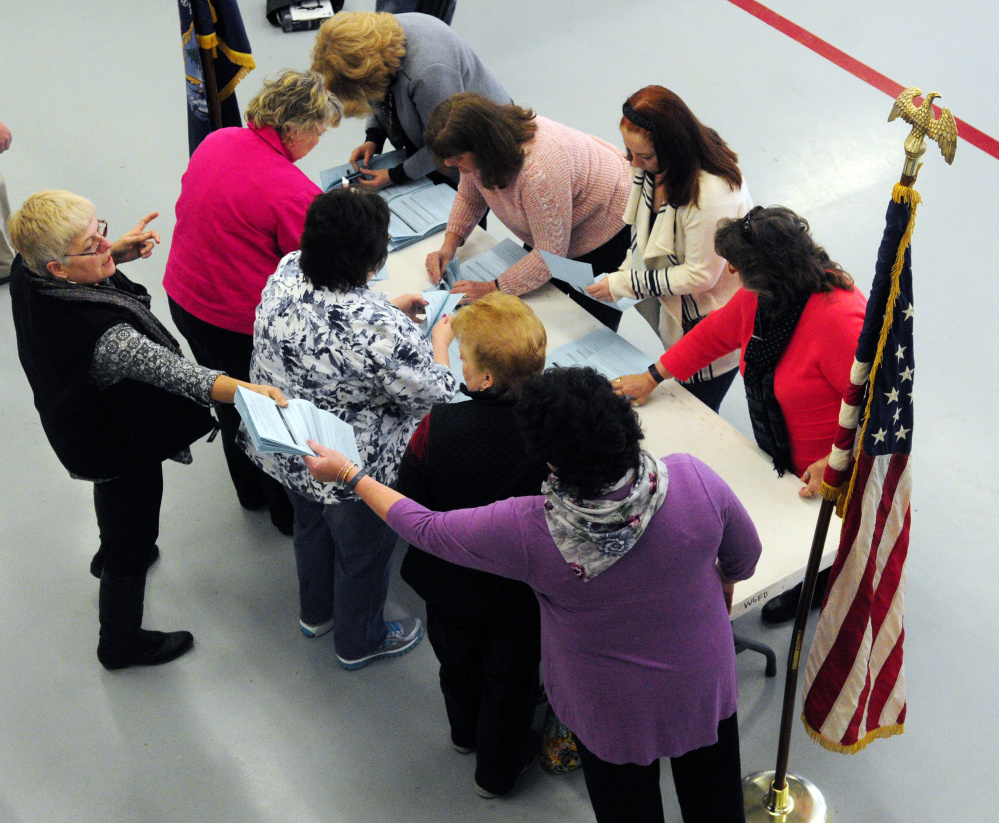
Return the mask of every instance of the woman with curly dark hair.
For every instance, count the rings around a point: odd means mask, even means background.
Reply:
[[[448,366],[449,329],[438,326],[429,342],[412,320],[425,301],[413,293],[389,301],[384,294],[367,289],[368,281],[384,262],[387,253],[389,213],[383,199],[368,191],[339,189],[317,196],[307,211],[300,252],[287,255],[267,282],[256,315],[251,373],[265,375],[290,396],[304,398],[352,425],[363,466],[381,481],[394,484],[402,454],[418,422],[433,404],[450,400],[457,386]],[[422,624],[416,617],[387,622],[382,618],[395,536],[349,491],[314,482],[299,459],[291,456],[259,454],[244,442],[252,460],[287,489],[294,509],[294,547],[299,580],[301,631],[313,638],[335,629],[334,642],[340,666],[355,670],[378,658],[403,654],[422,638]]]
[[[810,498],[817,494],[835,435],[842,397],[850,384],[850,372],[867,302],[848,276],[811,237],[808,222],[786,207],[755,208],[740,219],[720,222],[714,245],[743,286],[723,308],[716,310],[674,345],[645,373],[617,378],[613,384],[616,391],[642,405],[661,380],[672,377],[682,380],[722,354],[738,350],[755,438],[760,447],[772,457],[778,475],[791,468],[805,483],[799,494]],[[761,615],[766,622],[783,622],[794,617],[800,586],[768,602]],[[821,601],[825,588],[824,576],[816,589],[816,604]]]
[[[524,581],[535,590],[541,609],[542,665],[551,706],[578,737],[586,782],[598,822],[664,820],[659,784],[659,758],[669,757],[684,821],[744,821],[736,709],[737,681],[729,609],[734,582],[752,575],[761,549],[754,525],[733,492],[710,468],[689,455],[669,455],[660,461],[639,447],[642,434],[635,412],[595,370],[554,368],[524,382],[518,409],[530,451],[548,462],[553,471],[540,496],[512,498],[480,508],[436,513],[350,468],[342,454],[319,447],[320,457],[305,459],[315,478],[347,480],[367,504],[407,541],[449,561]]]

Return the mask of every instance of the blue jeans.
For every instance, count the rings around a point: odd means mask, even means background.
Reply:
[[[383,612],[389,582],[391,558],[396,539],[395,533],[361,501],[326,505],[289,491],[294,511],[294,547],[299,583],[301,620],[313,626],[334,619],[334,641],[337,655],[349,661],[377,651],[387,634]]]

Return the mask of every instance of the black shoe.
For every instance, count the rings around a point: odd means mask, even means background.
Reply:
[[[138,635],[125,644],[117,643],[106,643],[102,637],[97,650],[98,659],[106,670],[116,670],[133,666],[147,666],[164,664],[178,658],[193,647],[194,637],[189,631],[165,632],[140,630]]]
[[[796,616],[798,604],[804,584],[800,584],[783,593],[767,603],[762,609],[761,616],[763,622],[770,624],[780,624],[793,620]],[[826,569],[818,574],[810,608],[819,608],[823,602],[831,569]]]
[[[764,623],[773,624],[781,624],[794,619],[797,612],[798,603],[802,589],[802,584],[798,585],[772,599],[763,606],[761,613],[761,618]]]
[[[109,671],[137,665],[158,665],[172,661],[193,647],[193,636],[185,631],[166,633],[141,629],[145,581],[145,575],[122,577],[114,576],[105,571],[101,577],[99,599],[100,638],[97,650],[98,661]]]
[[[103,572],[106,557],[106,553],[103,549],[99,549],[94,555],[90,564],[90,574],[99,580]],[[147,571],[160,557],[160,551],[157,545],[154,544],[147,561],[146,567]]]

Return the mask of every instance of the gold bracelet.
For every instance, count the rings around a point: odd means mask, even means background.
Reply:
[[[351,466],[355,466],[352,461],[348,460],[340,469],[337,474],[334,481],[335,483],[340,484],[346,479],[346,475],[349,471]]]

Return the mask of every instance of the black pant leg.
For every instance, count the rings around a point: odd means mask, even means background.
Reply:
[[[540,621],[537,603],[533,596],[524,614],[506,615],[499,610],[489,618],[485,627],[486,639],[482,670],[482,696],[478,722],[475,783],[493,794],[505,794],[512,789],[525,763],[531,744],[531,729],[539,691],[540,637]]]
[[[660,761],[656,760],[646,766],[631,763],[623,764],[613,764],[602,760],[592,753],[577,736],[577,745],[581,759],[584,777],[597,823],[664,823],[660,785]]]
[[[575,259],[579,262],[591,264],[595,276],[619,270],[630,249],[631,235],[631,226],[625,224],[616,236],[595,249]],[[608,306],[570,289],[567,293],[571,299],[586,310],[607,327],[617,331],[621,318],[622,312]]]
[[[155,463],[124,476],[94,484],[94,504],[100,535],[101,551],[104,555],[104,571],[118,577],[144,577],[158,537],[159,517],[163,488],[162,463]]]
[[[718,741],[714,744],[694,750],[671,760],[671,768],[684,823],[745,823],[737,713],[733,713],[730,717],[721,721],[718,726]]]
[[[426,633],[440,664],[440,685],[450,726],[452,742],[461,747],[476,748],[480,706],[482,695],[482,666],[484,634],[479,628],[478,621],[455,615],[439,605],[428,601],[426,605],[427,618]]]

